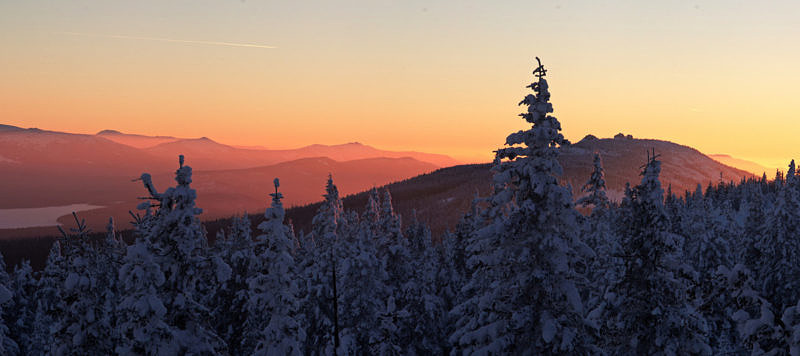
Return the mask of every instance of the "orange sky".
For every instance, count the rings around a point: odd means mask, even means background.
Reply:
[[[800,25],[794,17],[800,10],[798,2],[668,2],[549,2],[511,1],[499,5],[476,1],[346,1],[293,4],[283,2],[109,1],[58,2],[35,0],[0,3],[0,123],[65,131],[93,133],[108,128],[125,132],[190,137],[208,136],[225,143],[285,148],[317,143],[331,144],[358,141],[382,148],[444,153],[465,161],[488,161],[507,134],[525,127],[516,104],[526,93],[536,55],[547,65],[556,113],[569,140],[577,141],[588,133],[607,138],[621,131],[639,137],[666,139],[691,146],[707,153],[725,153],[773,167],[784,167],[790,158],[800,157],[795,140],[800,128],[798,104],[800,73]]]

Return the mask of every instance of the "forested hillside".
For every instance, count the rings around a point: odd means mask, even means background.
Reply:
[[[509,135],[505,146],[497,150],[488,192],[473,199],[454,230],[435,242],[428,226],[411,215],[403,228],[389,189],[374,189],[362,197],[360,213],[344,206],[333,177],[328,177],[323,202],[316,207],[308,229],[300,233],[286,218],[280,179],[272,180],[269,208],[254,217],[258,227],[252,231],[250,217],[240,217],[218,232],[212,244],[200,220],[193,172],[180,155],[173,186],[159,191],[148,173],[140,176],[144,200],[138,207],[132,245],[121,241],[112,219],[101,239],[91,239],[80,219],[52,245],[45,268],[36,274],[25,261],[8,273],[0,268],[0,354],[243,355],[360,354],[537,354],[685,355],[690,354],[796,354],[800,348],[800,244],[800,178],[792,161],[785,176],[724,182],[680,196],[666,192],[660,177],[669,152],[649,151],[640,166],[639,179],[625,188],[621,202],[609,200],[602,152],[593,154],[576,203],[573,191],[559,182],[564,170],[558,160],[567,144],[554,115],[544,66],[538,65],[521,115],[532,127]],[[591,211],[582,216],[578,207]]]

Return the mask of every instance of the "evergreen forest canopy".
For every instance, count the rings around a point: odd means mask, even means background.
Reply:
[[[333,177],[328,178],[324,198],[309,233],[296,233],[286,221],[278,179],[258,231],[251,231],[249,217],[239,217],[210,246],[198,216],[191,170],[180,157],[175,186],[159,192],[147,173],[139,177],[148,195],[135,217],[136,239],[130,247],[120,240],[111,220],[104,240],[91,242],[82,222],[53,244],[44,271],[34,273],[26,261],[14,267],[12,274],[0,267],[0,354],[7,355],[149,355],[452,354],[800,354],[800,183],[792,161],[786,175],[711,186],[678,196],[661,187],[659,155],[649,152],[642,168],[640,184],[627,188],[620,204],[606,198],[601,156],[594,156],[594,170],[583,189],[587,194],[575,203],[570,189],[559,184],[559,149],[568,144],[553,113],[545,69],[539,62],[530,93],[519,103],[528,109],[520,115],[532,127],[509,135],[504,147],[496,151],[490,196],[477,197],[454,231],[435,244],[427,227],[413,216],[403,230],[389,191],[372,190],[362,214],[344,210]],[[587,217],[578,213],[576,205],[592,209]]]

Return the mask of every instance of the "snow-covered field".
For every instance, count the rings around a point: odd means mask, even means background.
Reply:
[[[61,216],[75,212],[85,211],[105,207],[82,203],[80,204],[74,204],[63,206],[56,206],[36,208],[28,208],[0,209],[0,229],[8,229],[34,227],[51,226],[59,225],[57,218]]]

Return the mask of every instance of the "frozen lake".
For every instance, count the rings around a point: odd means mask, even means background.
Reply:
[[[0,209],[0,229],[7,229],[33,227],[54,226],[59,225],[56,219],[61,216],[76,212],[90,210],[104,207],[95,205],[83,204],[74,204],[70,205],[36,208]]]

